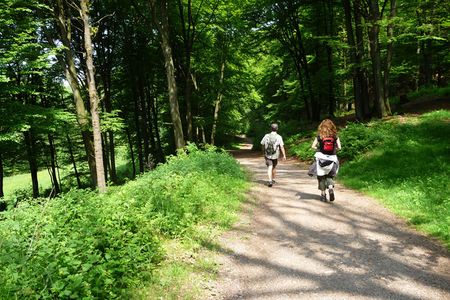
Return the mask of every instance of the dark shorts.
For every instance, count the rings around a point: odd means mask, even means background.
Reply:
[[[276,167],[278,162],[278,159],[270,159],[266,157],[265,158],[266,165],[267,167],[270,166]]]

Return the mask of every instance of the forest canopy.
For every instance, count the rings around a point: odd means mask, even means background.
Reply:
[[[4,197],[3,178],[22,173],[32,174],[32,197],[54,195],[72,187],[96,187],[103,193],[108,184],[115,184],[151,169],[188,143],[223,145],[231,143],[235,135],[258,133],[272,121],[281,121],[288,127],[318,121],[325,117],[348,115],[360,121],[388,116],[396,112],[398,106],[409,101],[409,95],[425,89],[437,91],[448,98],[450,70],[449,38],[450,22],[450,2],[433,0],[302,0],[209,0],[149,0],[145,1],[97,0],[3,0],[0,6],[0,196]],[[52,188],[45,191],[39,188],[38,172],[42,170],[48,170]]]

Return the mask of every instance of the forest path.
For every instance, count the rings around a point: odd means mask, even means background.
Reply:
[[[248,201],[239,220],[232,229],[220,238],[218,279],[207,292],[206,299],[450,299],[450,256],[448,251],[437,243],[408,227],[404,222],[372,199],[336,184],[336,202],[320,202],[316,179],[307,176],[307,166],[291,159],[279,163],[277,181],[272,188],[266,186],[266,168],[261,154],[247,150],[234,153],[238,161],[251,172],[253,182]]]

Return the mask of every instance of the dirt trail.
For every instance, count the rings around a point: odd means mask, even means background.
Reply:
[[[411,229],[401,220],[370,198],[338,185],[336,187],[336,202],[324,203],[319,200],[316,180],[307,175],[306,165],[290,160],[279,163],[277,183],[271,188],[266,186],[266,169],[260,154],[249,151],[236,153],[236,159],[253,174],[253,186],[250,193],[250,200],[246,205],[240,220],[231,231],[221,237],[219,258],[220,268],[218,280],[206,294],[206,299],[450,299],[450,256],[448,251],[437,243]]]

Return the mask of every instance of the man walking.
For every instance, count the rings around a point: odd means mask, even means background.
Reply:
[[[278,129],[278,124],[272,122],[271,127],[271,133],[266,134],[261,141],[261,144],[264,148],[264,153],[266,165],[268,168],[267,172],[269,180],[268,185],[271,188],[275,180],[276,172],[276,168],[280,154],[280,150],[283,156],[283,160],[286,160],[286,156],[282,137],[277,133]]]

